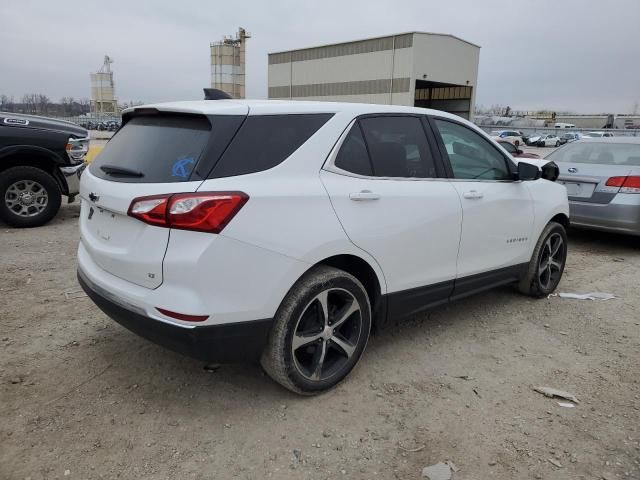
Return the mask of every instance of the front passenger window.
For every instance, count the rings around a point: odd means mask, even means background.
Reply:
[[[497,180],[511,180],[512,176],[505,158],[489,141],[469,128],[454,122],[438,119],[434,119],[441,138],[444,144],[449,161],[456,179]]]

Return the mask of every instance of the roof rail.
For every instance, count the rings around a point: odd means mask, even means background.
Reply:
[[[215,100],[232,99],[232,97],[227,93],[221,90],[212,88],[203,88],[205,100]]]

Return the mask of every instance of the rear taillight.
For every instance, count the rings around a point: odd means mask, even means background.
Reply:
[[[611,177],[607,180],[606,185],[606,186],[611,187],[621,187],[624,183],[627,177],[621,176],[617,176],[615,177]]]
[[[619,193],[640,193],[640,176],[617,176],[615,177],[611,177],[607,180],[606,185],[610,187],[620,187]]]
[[[133,200],[129,208],[128,215],[149,224],[162,227],[213,233],[220,233],[250,198],[244,192],[198,192],[196,193],[181,193],[140,197]]]

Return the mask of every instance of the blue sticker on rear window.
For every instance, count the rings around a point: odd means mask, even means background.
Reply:
[[[192,157],[184,157],[175,161],[172,167],[172,176],[182,178],[188,178],[195,163],[195,159]]]

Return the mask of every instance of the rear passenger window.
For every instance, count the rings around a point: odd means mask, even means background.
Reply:
[[[353,173],[366,176],[372,176],[372,169],[364,139],[361,132],[360,126],[356,123],[352,128],[345,139],[337,156],[335,162],[335,166],[343,170]]]
[[[382,117],[369,117],[360,120],[366,142],[370,153],[374,176],[387,177],[431,178],[437,177],[436,169],[422,124],[418,117],[404,116],[384,116]]]
[[[332,117],[332,114],[289,114],[285,115],[264,115],[248,116],[240,129],[224,154],[213,170],[209,178],[219,178],[247,174],[267,170],[281,163],[303,144]]]

